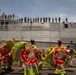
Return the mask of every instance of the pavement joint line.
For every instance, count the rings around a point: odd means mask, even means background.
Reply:
[[[16,69],[20,70],[24,68],[21,67],[13,67],[11,68],[18,70]],[[49,68],[42,68],[42,70],[53,70],[55,69]],[[76,68],[65,68],[65,70],[76,70]]]

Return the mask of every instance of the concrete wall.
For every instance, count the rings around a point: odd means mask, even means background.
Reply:
[[[21,39],[29,41],[31,39],[35,39],[37,41],[48,42],[52,41],[50,42],[57,42],[58,39],[60,39],[64,42],[68,42],[68,44],[71,40],[72,41],[76,42],[76,34],[75,36],[76,32],[76,23],[72,24],[74,23],[66,23],[68,24],[68,28],[65,28],[64,23],[21,23],[17,24],[11,24],[7,25],[10,27],[8,27],[8,31],[2,30],[4,31],[0,31],[0,39],[4,40],[9,39],[13,39],[14,38],[16,40],[21,40]],[[24,31],[23,29],[24,27]]]
[[[45,31],[47,32],[43,31],[21,31],[23,32],[19,31],[2,31],[4,32],[0,32],[0,39],[4,40],[9,39],[13,39],[14,38],[16,40],[21,40],[22,39],[28,41],[31,39],[33,39],[37,41],[44,41],[48,42],[51,41],[50,37],[51,39],[50,32],[51,31]]]

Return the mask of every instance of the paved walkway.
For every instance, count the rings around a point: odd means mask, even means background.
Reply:
[[[12,70],[6,71],[4,70],[3,74],[1,75],[23,75],[23,68],[21,66],[17,65],[18,64],[14,62],[12,66]],[[54,70],[51,68],[49,68],[51,67],[45,64],[47,63],[43,62],[43,66],[42,70],[41,70],[39,75],[54,75],[53,72],[54,74]],[[66,69],[67,75],[76,75],[76,66],[72,66],[74,67],[67,67]]]
[[[4,70],[3,74],[0,74],[1,75],[23,75],[23,68],[20,66],[16,64],[18,63],[14,62],[12,66],[12,70],[6,71]],[[43,62],[43,66],[42,70],[41,70],[39,75],[54,75],[53,72],[54,74],[54,70],[49,66],[45,64],[47,63]],[[73,67],[66,67],[66,69],[67,75],[76,75],[76,59],[73,59]]]

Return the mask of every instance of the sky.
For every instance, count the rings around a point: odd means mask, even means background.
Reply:
[[[64,21],[64,17],[65,19],[66,17],[70,20],[72,21],[76,21],[76,0],[0,0],[0,5],[1,13],[5,12],[7,14],[13,14],[13,13],[20,17],[24,18],[25,17],[33,17],[31,18],[38,17],[61,17]]]

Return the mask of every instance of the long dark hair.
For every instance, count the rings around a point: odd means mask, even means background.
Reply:
[[[33,40],[31,40],[31,44],[35,44],[35,41]]]

